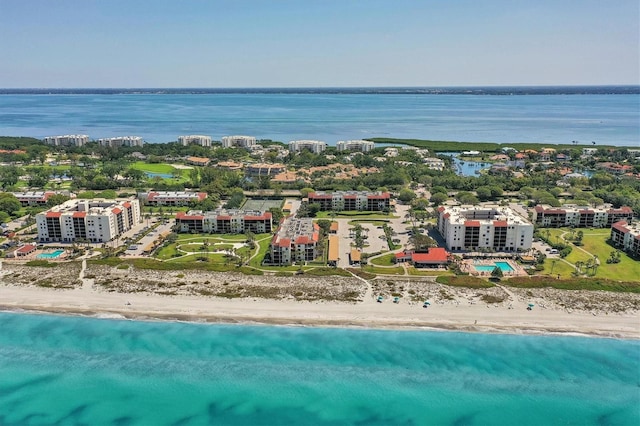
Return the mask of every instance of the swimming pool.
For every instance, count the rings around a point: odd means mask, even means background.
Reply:
[[[510,272],[514,271],[514,268],[507,262],[494,262],[494,264],[484,265],[474,265],[475,270],[479,272],[492,272],[496,267],[500,268],[503,273],[506,272]]]
[[[56,251],[49,253],[43,253],[36,256],[36,258],[41,259],[51,259],[59,257],[60,255],[64,253],[64,250],[56,250]]]

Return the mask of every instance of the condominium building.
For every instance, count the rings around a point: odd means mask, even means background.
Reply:
[[[610,227],[616,222],[623,220],[630,221],[633,217],[633,211],[630,207],[624,206],[618,209],[612,208],[592,208],[581,206],[567,206],[560,208],[556,208],[546,205],[536,205],[533,210],[533,222],[538,226],[555,228],[568,226],[581,227]]]
[[[53,191],[28,191],[26,192],[14,192],[13,194],[23,206],[41,206],[45,205],[50,197],[57,193]]]
[[[248,175],[257,176],[274,176],[286,170],[286,166],[282,164],[274,163],[254,163],[252,164],[248,164],[245,169],[245,173]]]
[[[222,138],[222,146],[225,148],[230,148],[237,147],[244,148],[248,150],[252,150],[256,145],[256,138],[252,136],[226,136]]]
[[[121,137],[103,138],[96,140],[100,145],[113,148],[126,147],[142,147],[144,143],[143,139],[138,136],[119,136]]]
[[[640,226],[636,224],[633,225],[623,220],[617,222],[612,225],[610,237],[613,245],[620,248],[625,251],[636,257],[640,257]]]
[[[43,140],[46,144],[56,146],[75,146],[79,147],[83,146],[89,142],[89,135],[63,135],[61,136],[55,136],[45,137]]]
[[[212,139],[210,136],[198,135],[188,135],[184,136],[178,136],[178,142],[184,146],[193,145],[199,145],[205,147],[211,147],[212,143]]]
[[[352,151],[369,152],[375,148],[375,143],[371,141],[361,140],[351,140],[347,141],[337,141],[336,147],[338,151]]]
[[[98,243],[108,242],[125,232],[141,221],[140,206],[138,199],[116,200],[95,199],[87,200],[74,199],[66,202],[47,211],[36,214],[36,223],[39,242],[71,242],[82,240]]]
[[[176,214],[176,222],[179,232],[188,233],[243,233],[247,232],[260,233],[269,233],[272,229],[272,214],[268,212],[217,209],[219,210],[205,212],[201,211],[190,211],[186,213],[182,212]]]
[[[290,216],[282,220],[282,221],[270,243],[270,253],[271,263],[277,265],[290,265],[295,262],[313,261],[318,255],[319,226],[309,218],[297,218]]]
[[[336,192],[316,192],[308,194],[308,201],[310,204],[315,203],[320,204],[320,211],[384,211],[390,209],[390,194],[386,192],[347,191],[338,191]]]
[[[141,198],[145,204],[152,206],[184,206],[188,205],[192,202],[200,202],[207,198],[207,192],[175,191],[149,191],[151,192],[139,194],[139,198]]]
[[[318,153],[323,152],[326,148],[326,143],[322,141],[312,140],[298,140],[296,141],[290,141],[288,145],[290,152],[299,152],[306,149],[314,153]]]
[[[442,206],[438,209],[437,228],[444,239],[449,250],[458,251],[474,251],[480,249],[490,249],[502,252],[510,252],[530,249],[532,245],[534,226],[509,208],[500,206],[462,206],[446,207]]]

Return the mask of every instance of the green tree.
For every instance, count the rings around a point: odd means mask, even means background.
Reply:
[[[502,278],[504,274],[503,273],[502,269],[496,266],[492,271],[491,275],[495,278]]]
[[[0,193],[0,211],[12,216],[21,209],[22,206],[20,202],[13,194],[9,193]]]
[[[434,205],[438,206],[444,203],[448,198],[447,194],[441,192],[437,192],[437,193],[432,194],[430,200]]]
[[[16,185],[19,179],[20,171],[18,167],[14,166],[4,166],[0,168],[0,184],[3,189]]]
[[[61,194],[56,194],[54,195],[53,195],[48,198],[46,203],[47,207],[51,207],[59,205],[65,202],[70,199],[69,197]]]
[[[405,189],[400,190],[398,197],[399,200],[405,203],[411,202],[414,198],[415,200],[416,196],[415,192],[407,188],[403,188]]]

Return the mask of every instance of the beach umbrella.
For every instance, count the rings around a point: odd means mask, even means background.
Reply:
[[[535,305],[533,303],[529,303],[528,306],[528,307],[533,308]]]

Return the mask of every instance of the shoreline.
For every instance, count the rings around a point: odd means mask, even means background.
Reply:
[[[197,324],[211,324],[362,329],[376,330],[457,332],[495,334],[567,336],[640,340],[640,320],[633,314],[599,316],[583,313],[568,313],[541,309],[523,314],[500,308],[476,306],[455,307],[438,305],[425,309],[415,305],[411,306],[406,305],[394,315],[383,309],[379,316],[370,310],[370,306],[384,308],[383,303],[367,306],[366,302],[355,304],[334,302],[322,303],[287,301],[253,298],[249,299],[193,298],[181,296],[164,296],[149,294],[125,294],[103,293],[100,303],[76,303],[71,299],[48,297],[53,293],[62,296],[61,290],[47,290],[28,288],[3,287],[21,300],[7,301],[5,290],[1,292],[0,311],[10,313],[76,316],[99,319],[162,322],[183,322]],[[179,306],[170,307],[167,302],[173,302]],[[77,291],[69,290],[66,296]],[[402,307],[394,304],[391,309]],[[133,302],[121,302],[130,298]],[[50,303],[57,298],[57,303]]]

